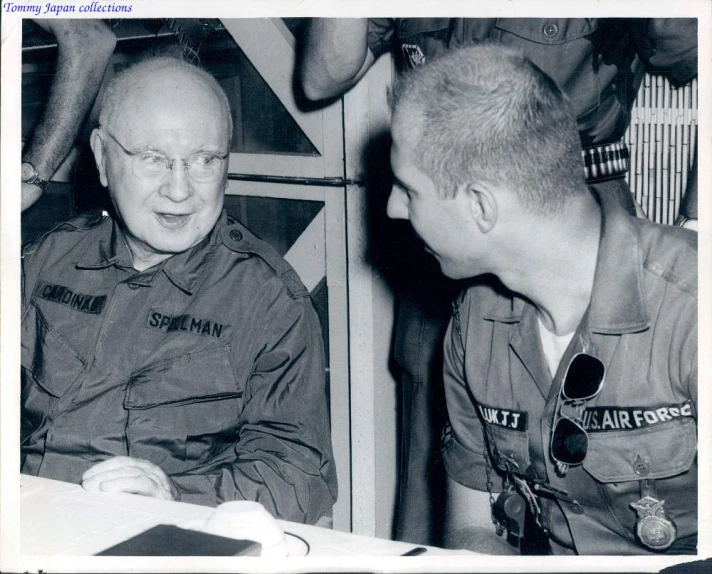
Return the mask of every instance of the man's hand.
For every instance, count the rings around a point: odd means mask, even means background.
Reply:
[[[87,491],[121,492],[136,494],[167,500],[180,500],[180,494],[172,481],[163,471],[160,467],[146,460],[128,457],[115,457],[97,464],[86,471],[82,477],[82,487]]]

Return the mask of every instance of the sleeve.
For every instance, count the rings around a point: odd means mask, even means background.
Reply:
[[[367,41],[369,49],[376,59],[384,53],[392,49],[395,42],[395,21],[391,18],[370,18],[368,24],[368,30]]]
[[[283,294],[282,299],[275,301],[262,320],[264,340],[247,384],[239,434],[235,444],[205,465],[172,477],[185,502],[213,505],[232,500],[253,500],[259,502],[277,518],[313,524],[331,508],[337,497],[337,485],[331,445],[323,346],[318,319],[307,295],[296,299]]]
[[[449,421],[443,437],[443,460],[448,475],[457,482],[469,488],[484,491],[488,489],[488,465],[493,478],[496,472],[491,462],[485,441],[483,427],[476,408],[476,402],[467,385],[465,372],[466,348],[463,332],[467,324],[467,315],[462,313],[463,304],[459,302],[456,306],[446,334],[444,346],[444,383]],[[500,490],[499,486],[489,485],[493,493]]]
[[[679,83],[685,83],[697,75],[698,59],[698,33],[697,18],[661,18],[659,19],[632,19],[631,24],[638,54],[650,70],[664,73],[672,80]]]

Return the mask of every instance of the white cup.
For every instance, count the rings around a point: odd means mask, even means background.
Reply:
[[[261,556],[276,557],[284,557],[288,555],[288,548],[285,535],[273,516],[260,503],[249,501],[231,501],[219,505],[207,520],[202,530],[209,533],[236,539],[243,539],[259,542],[262,546]]]

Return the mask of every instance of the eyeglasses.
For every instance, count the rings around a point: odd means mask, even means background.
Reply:
[[[187,159],[169,159],[164,155],[154,151],[140,151],[134,152],[127,149],[109,131],[103,130],[121,149],[131,160],[133,173],[137,178],[147,181],[160,181],[171,172],[176,161],[182,162],[191,180],[196,183],[211,183],[220,179],[223,171],[224,161],[230,154],[220,155],[208,152],[199,152],[192,155]]]
[[[605,375],[605,367],[599,359],[586,353],[579,353],[573,357],[567,369],[560,391],[553,431],[551,437],[551,456],[557,464],[557,469],[562,476],[566,474],[569,466],[579,465],[584,461],[588,448],[588,435],[581,424],[581,413],[583,404],[598,395],[602,389]],[[577,414],[573,416],[569,416],[562,413],[563,407],[571,404]]]

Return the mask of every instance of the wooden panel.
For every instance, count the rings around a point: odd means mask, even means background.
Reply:
[[[371,193],[376,191],[363,185],[352,185],[347,188],[347,204],[350,355],[351,361],[351,397],[353,504],[353,533],[391,538],[397,489],[398,457],[396,405],[397,387],[389,368],[393,322],[393,294],[369,258],[370,231],[369,226]],[[388,151],[374,160],[380,163],[377,169],[366,152],[388,135],[389,111],[386,98],[386,90],[392,76],[391,58],[381,58],[366,75],[344,98],[345,161],[347,178],[363,181],[369,173],[388,173]]]

